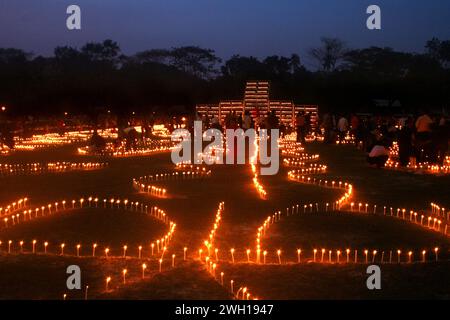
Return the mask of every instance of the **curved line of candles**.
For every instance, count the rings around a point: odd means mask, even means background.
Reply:
[[[133,178],[132,183],[134,189],[140,192],[149,194],[149,195],[161,198],[168,198],[167,189],[162,187],[156,183],[165,181],[180,180],[195,179],[199,179],[211,176],[211,170],[207,170],[203,167],[185,164],[180,164],[175,166],[179,171],[170,172],[154,174],[155,175],[142,176],[138,178]]]
[[[436,204],[431,203],[431,214],[427,216],[424,212],[420,214],[416,211],[390,207],[385,206],[377,208],[377,204],[359,203],[355,204],[354,202],[348,203],[353,191],[352,185],[348,183],[332,181],[322,179],[307,177],[307,175],[322,173],[326,172],[326,166],[309,164],[304,161],[297,161],[291,158],[290,161],[284,164],[299,167],[302,169],[292,170],[288,172],[288,178],[302,183],[314,184],[322,187],[344,189],[346,193],[338,200],[331,203],[317,203],[299,204],[286,208],[285,217],[301,214],[311,214],[315,212],[327,212],[329,211],[338,212],[374,214],[381,214],[381,208],[384,216],[389,216],[413,223],[429,230],[441,233],[445,236],[450,236],[448,232],[448,224],[450,212],[445,213],[445,209]],[[257,229],[256,244],[256,263],[261,263],[261,252],[265,262],[267,251],[262,249],[262,238],[273,223],[279,222],[284,214],[282,211],[277,211],[266,219],[262,225]],[[296,145],[291,143],[289,154],[295,154],[300,157],[304,157],[303,153],[304,148],[297,144],[299,151],[295,151]],[[419,250],[408,251],[409,261],[412,261],[412,255]],[[277,250],[278,261],[281,265],[281,254],[283,250]],[[317,263],[316,258],[317,249],[313,249],[313,261]],[[336,251],[336,260],[339,260],[339,256],[343,251],[338,249]],[[297,249],[297,261],[300,261],[301,249]],[[247,248],[247,262],[250,262],[250,250]],[[373,261],[380,250],[373,250]],[[422,250],[422,262],[424,262],[426,250]],[[368,262],[368,249],[363,249]],[[332,250],[327,250],[331,261]],[[344,204],[349,204],[349,208],[345,211]],[[436,261],[437,257],[438,247],[435,247]],[[357,250],[355,250],[355,261],[357,261]],[[390,261],[392,261],[392,254],[390,250]],[[399,258],[401,250],[397,249]],[[324,249],[321,250],[322,256],[325,252]],[[350,249],[346,249],[347,256]],[[443,221],[446,226],[441,226]],[[383,259],[385,254],[382,252]],[[318,159],[318,156],[313,158]],[[232,260],[234,263],[234,256]]]
[[[255,188],[258,193],[259,197],[264,200],[267,199],[267,193],[263,186],[260,182],[258,178],[257,169],[256,165],[259,151],[259,144],[258,139],[254,139],[254,153],[250,158],[250,163],[251,169],[253,176],[252,180]]]
[[[127,199],[122,200],[117,198],[105,199],[99,199],[98,197],[91,196],[77,200],[68,201],[64,200],[33,208],[26,207],[26,198],[20,200],[25,200],[21,203],[17,202],[17,210],[2,214],[4,224],[0,225],[0,230],[6,228],[12,227],[29,221],[48,216],[55,215],[59,213],[86,208],[101,208],[118,209],[146,214],[169,226],[169,230],[165,236],[163,236],[163,245],[166,246],[171,238],[175,230],[176,224],[172,221],[169,218],[165,211],[155,206],[150,206],[143,203],[130,201]],[[21,213],[17,213],[18,210],[22,211]]]
[[[253,300],[257,300],[257,298],[252,296],[247,287],[241,286],[238,289],[234,280],[230,279],[229,283],[230,285],[228,288],[228,280],[226,280],[224,272],[219,272],[219,249],[214,246],[216,233],[220,225],[225,208],[225,203],[221,202],[218,207],[213,225],[209,233],[208,238],[204,240],[202,247],[198,251],[198,260],[205,265],[206,269],[213,278],[216,281],[228,291],[232,294],[235,299],[250,300],[251,296]],[[184,248],[185,252],[186,248]]]
[[[164,256],[175,231],[176,224],[170,220],[167,214],[161,209],[155,206],[149,206],[142,203],[112,198],[102,200],[97,197],[90,196],[69,202],[64,200],[39,207],[31,208],[27,205],[28,198],[19,199],[6,207],[10,211],[3,214],[2,217],[5,224],[0,229],[10,228],[29,221],[48,216],[54,215],[72,210],[78,210],[86,208],[100,208],[119,209],[146,214],[169,226],[168,232],[159,239],[157,239],[150,243],[151,256],[144,257],[143,252],[143,246],[138,246],[136,252],[137,256],[130,256],[128,246],[124,245],[120,251],[117,248],[114,252],[121,252],[121,255],[114,255],[111,248],[105,246],[103,251],[100,255],[98,251],[100,247],[98,243],[89,244],[88,254],[83,254],[82,249],[84,247],[80,242],[75,245],[76,255],[68,255],[65,250],[68,246],[64,243],[59,244],[58,249],[59,252],[52,254],[60,256],[85,257],[104,257],[105,259],[116,258],[131,258],[144,259],[150,261],[156,255],[160,255],[158,259],[159,265],[159,272],[162,272],[162,267]],[[50,243],[46,241],[39,242],[35,239],[30,241],[32,254],[42,254],[51,255],[49,248]],[[14,240],[8,240],[5,244],[5,251],[9,254],[17,253],[26,254],[26,243],[24,240],[16,241],[19,246],[19,252],[14,252]],[[145,272],[148,262],[142,264],[142,278],[145,279]],[[110,291],[109,283],[112,277],[108,276],[106,282],[106,292]],[[175,267],[175,253],[172,256],[172,267]],[[23,210],[23,217],[21,220],[21,214],[15,212]],[[2,248],[3,243],[0,239],[0,251]],[[41,251],[39,251],[38,243],[41,243]],[[86,291],[86,300],[87,298],[87,286]],[[10,222],[8,226],[8,219]]]

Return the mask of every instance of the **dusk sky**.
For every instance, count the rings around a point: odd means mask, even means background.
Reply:
[[[109,38],[118,42],[124,53],[129,54],[146,49],[193,45],[214,49],[220,57],[227,58],[234,54],[262,57],[274,54],[285,55],[298,52],[305,62],[307,49],[318,44],[321,36],[338,37],[346,41],[348,47],[389,46],[399,50],[423,52],[425,42],[435,36],[442,39],[450,39],[450,1],[446,0],[347,0],[343,1],[331,0],[110,0],[0,0],[0,47],[16,47],[39,54],[50,55],[56,45],[80,46],[89,41],[99,41]],[[380,5],[382,12],[382,31],[371,31],[366,28],[366,7],[371,4]],[[80,5],[82,12],[82,30],[70,31],[66,29],[66,7],[71,4]]]

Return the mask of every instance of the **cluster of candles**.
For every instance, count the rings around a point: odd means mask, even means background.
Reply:
[[[446,212],[446,210],[445,208],[438,205],[439,204],[431,203],[431,210],[432,214],[437,215],[443,218],[444,219],[448,219],[446,220],[450,221],[450,210]]]
[[[421,163],[413,163],[409,162],[405,169],[409,171],[419,171],[424,173],[435,174],[450,174],[450,156],[446,156],[444,160],[442,165],[433,164],[425,163],[427,162]],[[389,169],[398,169],[402,168],[400,165],[399,161],[397,161],[399,152],[399,147],[397,142],[393,142],[392,146],[389,150],[389,158],[385,164],[385,167]]]
[[[0,164],[0,175],[12,175],[31,174],[35,173],[56,172],[63,172],[75,170],[89,170],[100,169],[106,167],[109,163],[89,162],[84,162],[80,163],[76,162],[51,162],[49,163],[37,163],[15,164]]]
[[[79,142],[88,141],[93,134],[93,130],[86,130],[82,131],[71,131],[60,134],[61,133],[51,133],[34,135],[29,138],[14,137],[15,145],[14,149],[23,150],[33,150],[39,148],[43,148],[53,146],[59,146]],[[115,129],[106,129],[97,131],[99,135],[105,138],[117,138],[117,134]]]
[[[22,210],[25,208],[27,208],[27,204],[28,198],[24,197],[24,198],[19,199],[5,206],[1,207],[0,208],[0,217],[11,215],[15,213],[17,211]]]
[[[336,144],[340,145],[347,144],[354,144],[356,140],[354,135],[353,135],[348,132],[347,133],[343,140],[337,139],[336,140]]]
[[[10,148],[5,145],[1,143],[0,144],[0,155],[6,155],[10,154],[10,150],[11,152]]]
[[[106,155],[114,157],[122,157],[143,156],[150,155],[156,153],[162,152],[169,151],[173,149],[172,142],[169,140],[157,140],[147,139],[144,146],[128,149],[124,140],[118,147],[112,143],[107,143],[105,150],[100,151],[102,155]],[[96,155],[99,153],[94,149],[89,146],[78,148],[78,153],[82,155]]]

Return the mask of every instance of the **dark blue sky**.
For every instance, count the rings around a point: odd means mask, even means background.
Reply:
[[[346,41],[349,47],[362,47],[371,45],[388,46],[401,50],[421,52],[426,41],[434,36],[444,39],[450,39],[450,0],[237,0],[28,0],[0,0],[0,47],[15,47],[46,55],[51,54],[54,47],[58,45],[80,46],[88,41],[98,41],[109,38],[118,42],[124,52],[128,54],[149,48],[166,48],[185,45],[197,45],[214,49],[220,57],[227,58],[232,54],[251,55],[261,57],[274,54],[287,55],[296,52],[305,58],[308,48],[317,45],[321,36],[338,37]],[[65,26],[66,9],[69,4],[78,4],[82,10],[82,31],[68,31]],[[365,28],[366,9],[369,4],[378,4],[382,10],[382,31],[370,31]]]

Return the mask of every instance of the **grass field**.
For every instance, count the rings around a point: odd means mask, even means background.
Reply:
[[[47,217],[0,231],[0,239],[3,243],[0,252],[0,299],[61,299],[65,292],[69,299],[83,299],[85,290],[70,291],[66,290],[66,267],[73,263],[81,266],[83,288],[89,284],[89,299],[230,299],[229,280],[233,278],[237,287],[244,284],[256,297],[271,299],[341,299],[384,298],[393,299],[416,298],[450,298],[450,280],[448,258],[449,240],[441,235],[390,217],[323,212],[312,215],[300,215],[274,225],[262,240],[270,253],[269,264],[264,266],[246,262],[246,248],[254,249],[257,228],[269,214],[298,203],[333,201],[342,192],[288,181],[285,167],[274,177],[259,177],[268,193],[268,200],[261,200],[253,187],[250,166],[213,166],[212,177],[197,180],[169,181],[162,184],[170,191],[170,198],[157,198],[137,193],[132,187],[131,178],[173,170],[169,152],[146,157],[120,158],[97,158],[76,155],[74,146],[29,152],[18,152],[10,156],[0,158],[0,162],[18,163],[46,161],[107,161],[110,165],[102,170],[1,177],[0,203],[5,204],[26,195],[33,205],[92,196],[127,199],[162,207],[178,225],[160,273],[158,259],[150,254],[149,243],[164,234],[168,228],[154,219],[123,210],[91,209],[75,210],[64,215]],[[450,207],[450,176],[420,175],[367,167],[364,154],[349,146],[333,146],[314,143],[307,145],[307,151],[321,154],[320,162],[328,165],[327,177],[353,182],[356,201],[421,210],[429,209],[430,202],[436,202],[445,207]],[[362,264],[318,264],[310,263],[278,265],[275,250],[282,248],[285,261],[295,261],[297,247],[311,252],[312,248],[343,249],[347,248],[388,250],[430,250],[436,246],[440,248],[441,261],[437,263],[382,264],[382,290],[372,292],[366,288],[366,266]],[[225,285],[221,286],[196,259],[197,251],[208,236],[220,200],[225,202],[225,211],[216,236],[221,270],[225,273]],[[31,239],[50,242],[53,255],[44,255],[41,249],[37,256],[30,253]],[[93,242],[101,244],[101,248],[110,247],[112,257],[92,258],[88,256]],[[122,245],[128,245],[131,258],[120,258]],[[14,241],[13,254],[6,254],[6,243],[9,239]],[[79,243],[86,257],[76,257],[75,245]],[[58,245],[65,242],[66,256],[58,256]],[[229,251],[235,247],[237,264],[231,263]],[[143,260],[136,259],[138,245],[143,245]],[[149,264],[143,281],[141,265],[143,261]],[[25,253],[20,254],[17,242],[25,241]],[[105,292],[105,279],[111,275],[110,291]],[[123,268],[129,269],[125,285],[121,272]],[[188,261],[182,260],[184,247],[188,247]],[[175,268],[171,268],[171,254],[176,254]]]

